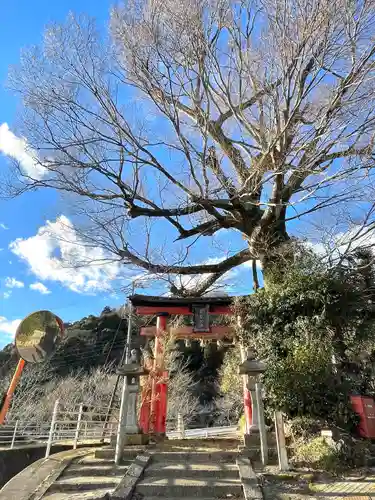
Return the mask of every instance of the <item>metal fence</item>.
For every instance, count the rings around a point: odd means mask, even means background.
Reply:
[[[211,427],[192,429],[186,429],[182,426],[175,431],[167,432],[168,438],[173,439],[200,439],[205,438],[207,439],[217,437],[233,437],[237,435],[238,431],[238,427],[236,426]]]
[[[13,448],[16,446],[24,446],[42,442],[47,440],[50,427],[50,423],[42,424],[18,421],[14,421],[0,426],[0,448],[6,447],[7,448]]]
[[[13,448],[17,446],[23,446],[46,443],[46,456],[49,456],[50,451],[53,444],[62,442],[71,443],[73,448],[76,448],[80,442],[95,441],[106,441],[110,440],[111,436],[116,434],[118,425],[118,409],[114,409],[108,419],[108,407],[99,407],[82,403],[81,404],[65,406],[62,402],[56,400],[51,421],[42,423],[33,423],[21,421],[9,422],[5,425],[0,426],[0,447]]]
[[[73,441],[73,448],[76,449],[79,442],[86,442],[92,440],[98,440],[105,441],[110,439],[112,435],[116,435],[118,424],[118,409],[112,410],[111,415],[108,416],[108,408],[82,404],[67,408],[58,401],[56,401],[52,417],[47,444],[46,457],[48,457],[53,443],[65,441]]]
[[[0,426],[0,447],[12,448],[21,446],[46,444],[46,457],[49,456],[53,444],[62,443],[70,444],[75,450],[79,443],[94,441],[108,442],[117,433],[118,425],[118,415],[119,411],[116,407],[108,416],[108,408],[82,404],[65,406],[63,402],[56,401],[50,422],[37,423],[20,421],[9,422],[5,425]],[[192,429],[186,428],[183,417],[179,416],[169,427],[166,435],[171,439],[186,439],[234,436],[238,430],[237,426],[218,426]]]

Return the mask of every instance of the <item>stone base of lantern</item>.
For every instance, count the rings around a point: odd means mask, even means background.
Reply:
[[[138,433],[136,434],[132,434],[126,435],[125,440],[125,446],[140,446],[149,444],[150,439],[149,435]],[[112,436],[111,441],[111,445],[114,446],[116,445],[116,436]]]
[[[259,430],[254,431],[256,432],[253,431],[249,434],[244,434],[243,439],[244,447],[247,448],[259,448],[260,446],[260,437]],[[276,448],[276,436],[275,432],[267,432],[267,443],[270,448]]]

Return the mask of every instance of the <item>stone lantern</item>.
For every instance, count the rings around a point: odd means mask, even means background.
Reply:
[[[144,444],[147,437],[141,434],[138,424],[137,417],[137,400],[140,389],[140,377],[146,374],[145,369],[140,364],[137,350],[133,349],[128,363],[123,364],[117,371],[117,374],[126,377],[127,381],[126,413],[124,420],[123,436],[127,436],[125,440],[127,445],[136,444]]]
[[[258,433],[259,431],[259,411],[258,407],[260,402],[258,401],[259,397],[257,398],[256,386],[258,385],[259,380],[259,376],[265,371],[266,367],[264,362],[256,360],[253,351],[248,350],[246,353],[246,359],[240,364],[239,369],[239,374],[247,376],[247,387],[250,393],[251,398],[252,412],[252,422],[249,430],[249,434]]]

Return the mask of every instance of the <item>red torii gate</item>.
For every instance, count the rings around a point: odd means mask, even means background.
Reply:
[[[140,429],[146,434],[150,433],[162,435],[166,433],[167,399],[167,390],[168,374],[163,365],[162,359],[163,349],[162,340],[163,336],[168,330],[174,339],[198,339],[209,340],[233,339],[235,334],[233,327],[220,325],[216,326],[210,324],[210,315],[233,315],[232,298],[228,297],[171,298],[139,295],[128,297],[137,315],[157,315],[157,326],[143,327],[140,334],[148,337],[155,337],[155,354],[153,365],[146,367],[150,370],[149,381],[142,393],[142,399],[139,422]],[[193,325],[174,328],[168,328],[168,318],[172,315],[193,315]],[[252,418],[251,399],[249,391],[244,383],[244,410],[247,428],[250,429]]]

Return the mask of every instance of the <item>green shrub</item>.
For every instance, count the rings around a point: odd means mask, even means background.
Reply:
[[[313,340],[294,340],[287,344],[287,351],[284,356],[271,355],[264,376],[264,382],[266,389],[266,406],[269,412],[276,410],[281,410],[291,419],[305,417],[309,419],[316,420],[318,424],[337,426],[352,432],[358,423],[358,418],[351,408],[350,397],[352,387],[348,379],[335,377],[332,368],[331,358],[332,354],[329,343],[324,343]],[[304,429],[301,429],[301,435],[305,435]]]
[[[302,252],[300,259],[286,269],[274,268],[274,274],[268,272],[267,287],[250,296],[239,299],[235,302],[234,326],[238,324],[238,315],[241,319],[240,326],[236,326],[239,339],[244,345],[253,349],[258,357],[266,362],[266,370],[263,376],[266,395],[265,407],[270,418],[275,410],[282,411],[288,418],[307,417],[317,420],[325,425],[335,426],[350,432],[357,426],[358,418],[351,408],[350,395],[356,390],[368,392],[369,379],[358,381],[358,373],[364,374],[361,358],[365,344],[372,341],[375,312],[372,301],[368,299],[367,282],[360,272],[354,272],[346,265],[333,270],[324,268],[319,258],[311,253]]]
[[[324,425],[323,423],[315,418],[307,416],[302,416],[289,420],[286,424],[287,434],[295,441],[299,440],[300,438],[307,439],[319,434]]]
[[[372,454],[371,444],[366,440],[361,440],[355,439],[347,434],[342,434],[339,440],[335,441],[318,436],[310,439],[306,441],[302,439],[295,445],[294,450],[293,462],[299,465],[307,466],[333,472],[348,468],[367,466]]]
[[[330,443],[324,438],[320,436],[311,439],[296,446],[294,450],[294,461],[301,465],[322,469],[328,471],[333,471],[341,466],[342,456],[340,446],[333,443]]]

